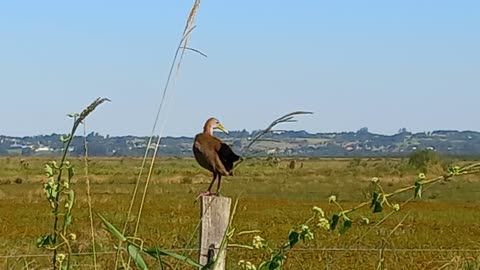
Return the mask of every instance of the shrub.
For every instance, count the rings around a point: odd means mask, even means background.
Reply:
[[[424,149],[422,150],[418,150],[410,154],[408,162],[409,166],[413,167],[415,169],[424,173],[428,173],[427,172],[429,168],[437,166],[442,165],[443,161],[441,156],[436,152],[432,150]]]

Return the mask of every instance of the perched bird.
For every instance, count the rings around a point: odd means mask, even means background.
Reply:
[[[212,117],[207,120],[203,128],[203,132],[196,135],[194,140],[193,149],[194,156],[199,165],[213,173],[213,178],[206,192],[205,192],[200,195],[213,195],[210,190],[218,176],[217,190],[216,194],[218,194],[220,190],[220,185],[222,176],[226,176],[233,175],[233,164],[240,159],[240,156],[236,155],[229,146],[213,135],[213,130],[218,129],[227,134],[229,133],[218,120]]]

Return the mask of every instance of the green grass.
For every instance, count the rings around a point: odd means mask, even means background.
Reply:
[[[259,234],[274,246],[282,244],[287,240],[289,230],[311,216],[311,209],[314,205],[322,207],[327,213],[332,214],[337,210],[326,201],[329,195],[336,194],[342,205],[351,206],[360,201],[365,201],[370,179],[375,176],[380,178],[387,192],[413,183],[416,173],[406,165],[407,160],[395,159],[327,159],[297,160],[297,169],[288,169],[289,160],[283,160],[276,164],[270,161],[257,159],[247,161],[240,166],[234,176],[223,182],[222,195],[239,199],[239,207],[233,223],[237,231],[258,229],[263,232]],[[442,184],[436,184],[425,192],[423,199],[407,205],[363,239],[352,246],[354,241],[388,213],[372,214],[366,209],[353,214],[354,227],[344,235],[326,232],[317,234],[315,239],[307,245],[299,244],[299,250],[290,253],[286,269],[321,269],[329,263],[332,269],[375,269],[378,262],[378,251],[323,251],[318,249],[349,247],[363,249],[380,247],[383,240],[404,216],[409,215],[388,241],[387,248],[408,249],[480,249],[480,233],[478,203],[480,196],[480,185],[479,176],[469,176],[454,179]],[[191,235],[198,234],[195,230],[199,217],[199,206],[194,204],[195,197],[206,188],[210,180],[210,174],[201,168],[191,159],[158,159],[138,235],[150,246],[155,245],[164,249],[197,248],[196,238],[190,245],[186,246]],[[49,160],[45,158],[27,158],[28,168],[23,167],[19,158],[0,158],[0,255],[38,254],[46,252],[35,247],[36,238],[50,230],[52,217],[49,206],[43,194],[42,183],[47,180],[43,175],[43,164]],[[89,167],[92,186],[94,212],[99,212],[119,228],[123,222],[141,161],[133,158],[92,158]],[[391,269],[434,269],[451,262],[450,269],[467,269],[467,263],[478,266],[478,252],[410,252],[385,252],[386,268]],[[70,159],[77,171],[75,187],[77,197],[72,230],[77,233],[78,239],[72,247],[74,252],[90,252],[89,224],[85,182],[82,159]],[[29,269],[40,269],[49,265],[51,257],[16,259],[0,258],[0,269],[24,269],[29,262]],[[265,256],[262,252],[233,249],[228,252],[228,269],[237,269],[236,263],[242,258],[257,263]],[[116,243],[96,219],[97,252],[111,252]],[[90,257],[74,257],[74,269],[93,269]],[[114,254],[99,254],[100,269],[110,268],[114,261]],[[372,222],[369,226],[356,224],[360,216],[368,216]],[[252,234],[234,240],[240,243],[251,244]],[[435,176],[441,173],[441,168],[433,168],[427,176]],[[392,200],[401,202],[413,194],[408,193]]]

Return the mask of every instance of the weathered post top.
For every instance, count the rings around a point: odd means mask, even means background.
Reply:
[[[231,203],[231,199],[227,197],[209,196],[201,196],[201,210],[200,215],[201,215],[200,238],[200,245],[199,260],[200,264],[205,265],[211,261],[217,260],[216,265],[210,270],[225,270],[226,249],[220,252],[220,246],[228,228]]]

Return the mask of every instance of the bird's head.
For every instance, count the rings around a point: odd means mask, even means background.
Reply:
[[[227,134],[228,134],[228,130],[222,125],[218,119],[211,117],[213,118],[209,118],[205,124],[204,129],[207,131],[211,131],[212,133],[214,129],[218,129]]]

